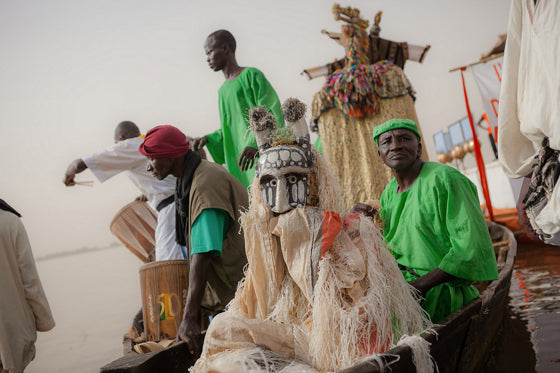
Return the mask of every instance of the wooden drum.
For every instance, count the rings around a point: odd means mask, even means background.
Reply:
[[[114,217],[110,225],[111,232],[135,255],[141,260],[146,263],[153,261],[155,258],[155,240],[154,236],[157,223],[157,216],[147,203],[139,201],[133,201],[122,208]]]
[[[189,269],[187,260],[182,259],[178,260],[157,261],[142,266],[139,271],[140,277],[144,326],[146,337],[148,341],[155,341],[166,338],[176,336],[181,323],[188,290],[188,275]]]

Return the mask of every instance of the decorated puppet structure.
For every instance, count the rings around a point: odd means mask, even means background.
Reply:
[[[288,99],[283,106],[286,128],[277,128],[273,117],[263,106],[250,111],[251,127],[255,133],[260,155],[253,184],[250,206],[242,220],[248,261],[246,275],[227,311],[215,317],[207,331],[202,355],[195,367],[195,371],[237,372],[242,371],[337,371],[351,366],[371,354],[384,352],[405,338],[407,344],[419,346],[424,353],[415,353],[420,371],[431,364],[425,340],[419,337],[405,337],[422,331],[430,325],[411,288],[404,280],[392,255],[384,246],[380,230],[370,219],[358,214],[343,214],[343,204],[336,181],[322,157],[311,147],[305,117],[305,105],[295,99]]]
[[[392,118],[407,118],[418,122],[414,106],[414,91],[402,69],[407,59],[422,61],[429,46],[419,47],[379,38],[381,12],[378,13],[369,35],[366,31],[369,22],[361,18],[359,10],[352,8],[342,8],[335,3],[333,10],[335,19],[344,21],[341,34],[326,33],[345,47],[346,57],[333,63],[304,71],[309,78],[327,75],[325,84],[322,90],[314,95],[312,107],[313,129],[319,132],[325,157],[342,187],[345,205],[348,209],[357,201],[379,198],[384,188],[392,177],[390,169],[383,165],[377,154],[377,148],[372,139],[372,131],[374,127]],[[424,150],[423,158],[428,159]]]

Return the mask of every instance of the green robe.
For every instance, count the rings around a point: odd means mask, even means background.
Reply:
[[[270,112],[274,114],[278,122],[283,126],[283,119],[280,101],[275,91],[262,72],[252,67],[247,67],[233,80],[225,81],[219,90],[219,108],[221,124],[221,128],[206,136],[208,140],[207,147],[214,161],[220,164],[225,164],[228,171],[232,174],[247,188],[253,181],[254,175],[254,168],[242,173],[238,165],[238,159],[245,147],[249,146],[257,148],[253,131],[248,131],[248,114],[249,110],[259,106],[265,106]]]
[[[424,275],[437,267],[459,279],[436,286],[428,291],[422,305],[436,323],[463,306],[469,303],[479,295],[477,289],[471,285],[474,280],[493,280],[498,278],[496,262],[491,240],[481,211],[475,185],[458,171],[451,167],[432,162],[426,162],[417,179],[409,190],[396,194],[397,183],[396,179],[392,179],[385,189],[381,197],[382,215],[385,221],[384,236],[398,263],[403,266],[408,267],[419,276]],[[409,271],[403,270],[406,281],[412,281],[418,277]]]

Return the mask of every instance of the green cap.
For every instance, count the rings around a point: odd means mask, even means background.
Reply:
[[[407,119],[391,119],[378,126],[375,127],[373,131],[373,138],[378,147],[379,146],[378,139],[380,135],[388,131],[396,129],[407,129],[415,133],[419,142],[421,141],[421,138],[419,130],[416,124],[413,120]]]

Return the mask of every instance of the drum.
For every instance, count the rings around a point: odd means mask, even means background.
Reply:
[[[122,208],[114,217],[110,225],[111,232],[136,256],[145,263],[152,262],[155,258],[155,231],[157,224],[157,215],[149,206],[146,202],[137,201],[133,201]]]
[[[176,336],[178,330],[182,320],[183,312],[187,297],[188,285],[188,260],[170,260],[153,262],[142,266],[139,271],[142,299],[142,304],[144,325],[147,341],[155,341],[166,338]]]

